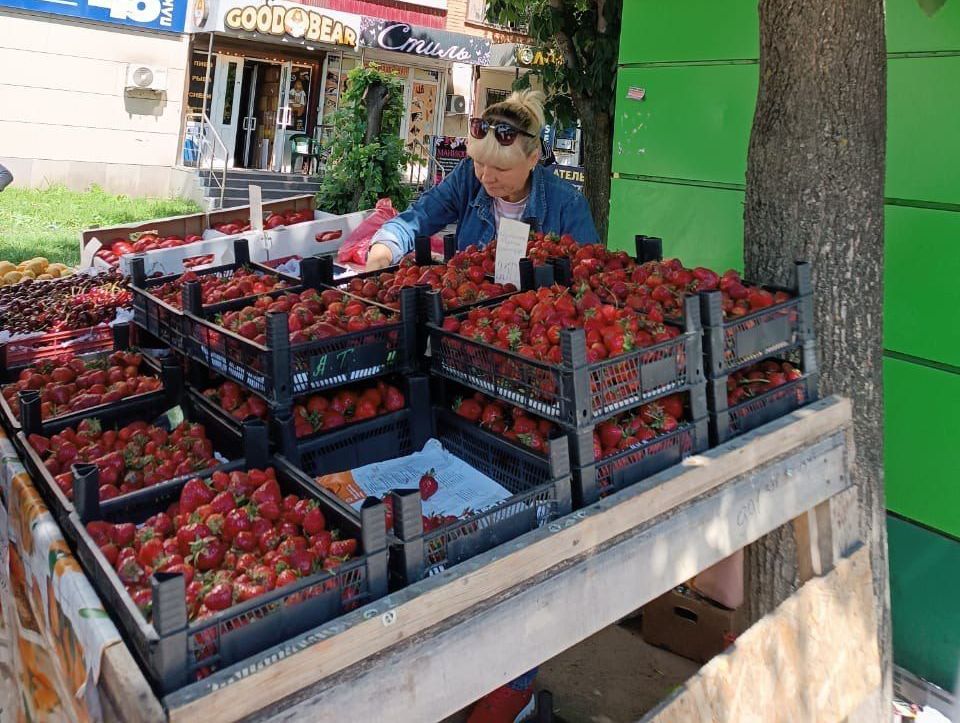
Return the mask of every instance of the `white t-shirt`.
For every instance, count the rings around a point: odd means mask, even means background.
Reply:
[[[493,206],[495,226],[499,229],[499,223],[501,218],[507,218],[513,220],[522,220],[529,196],[517,202],[509,202],[501,198],[495,198]]]

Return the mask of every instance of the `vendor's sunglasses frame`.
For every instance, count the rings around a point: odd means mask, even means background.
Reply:
[[[538,137],[526,131],[520,129],[504,121],[493,122],[489,122],[481,118],[471,118],[469,122],[471,136],[478,140],[482,140],[492,129],[494,132],[494,137],[501,146],[509,146],[514,143],[518,135],[523,135],[532,138]]]

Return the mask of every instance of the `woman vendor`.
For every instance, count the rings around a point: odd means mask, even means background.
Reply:
[[[500,219],[507,218],[528,223],[532,230],[547,233],[568,234],[582,244],[598,243],[598,237],[586,200],[574,188],[541,165],[541,134],[544,124],[543,95],[537,91],[515,92],[505,100],[489,106],[480,118],[470,118],[470,136],[467,149],[468,155],[443,182],[426,193],[407,210],[385,223],[373,237],[367,261],[367,270],[379,269],[398,262],[401,256],[413,250],[415,237],[432,235],[453,223],[457,224],[458,245],[461,250],[470,245],[483,247],[496,237]]]

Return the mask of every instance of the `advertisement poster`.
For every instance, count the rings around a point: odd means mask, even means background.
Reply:
[[[568,166],[558,165],[553,167],[554,173],[559,177],[574,186],[578,191],[582,193],[584,182],[584,171],[583,167],[577,166]]]
[[[291,122],[290,129],[299,132],[305,132],[307,128],[307,109],[310,90],[311,68],[295,67],[291,71],[288,103],[291,110],[290,116]]]
[[[435,119],[438,90],[438,86],[434,84],[421,82],[413,82],[413,92],[410,104],[407,145],[415,152],[418,145],[427,146],[433,129]]]
[[[212,61],[208,62],[207,51],[193,51],[189,72],[188,104],[190,112],[195,113],[205,112],[209,114],[212,102],[213,80],[213,73],[211,67],[209,81],[207,82],[208,66],[212,65]],[[206,85],[206,97],[204,100],[204,89]]]
[[[433,142],[433,154],[437,161],[438,166],[435,170],[433,182],[437,186],[467,155],[467,141],[466,137],[444,136],[436,136]]]

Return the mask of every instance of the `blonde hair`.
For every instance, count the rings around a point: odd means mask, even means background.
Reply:
[[[512,93],[509,97],[488,107],[480,117],[489,122],[504,121],[517,128],[530,133],[533,137],[520,134],[511,146],[500,146],[493,133],[489,133],[482,139],[468,138],[467,149],[468,155],[476,161],[501,168],[509,168],[518,165],[533,153],[541,151],[540,136],[545,123],[544,104],[545,97],[542,92],[529,89]]]

